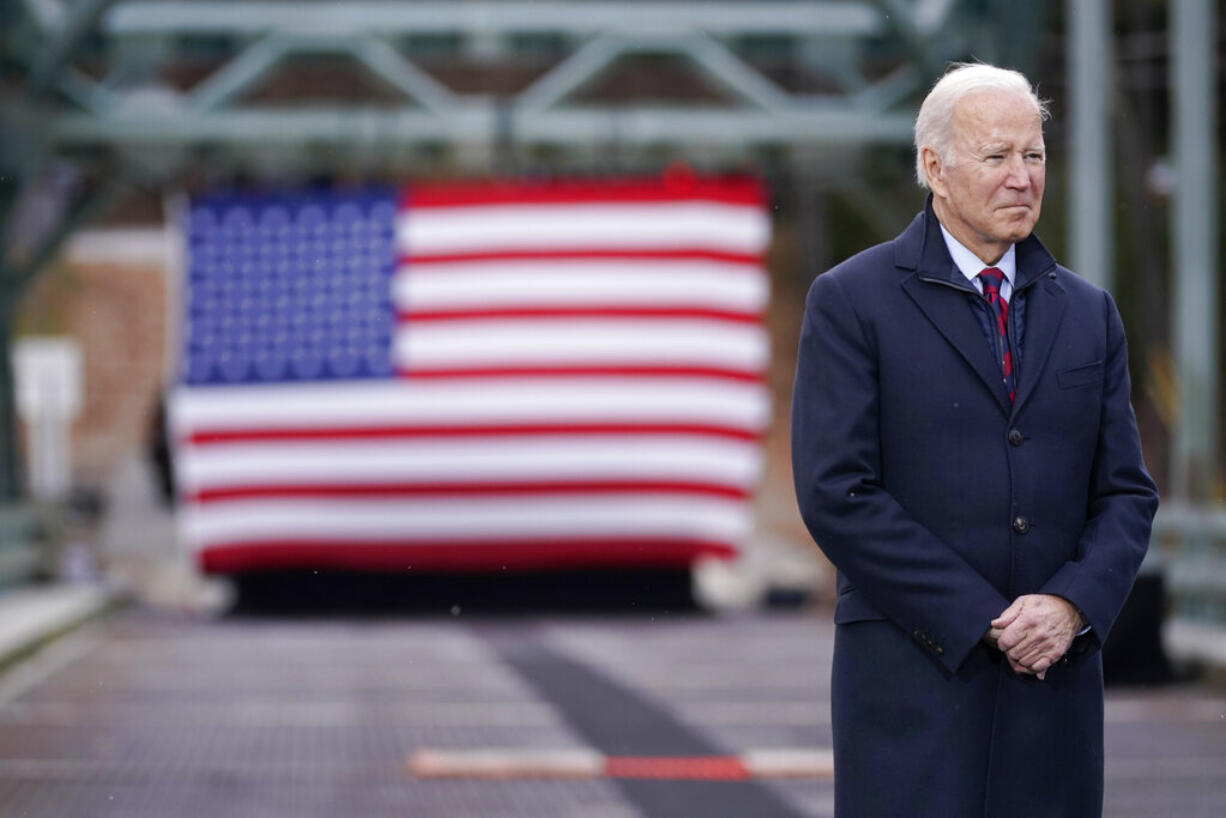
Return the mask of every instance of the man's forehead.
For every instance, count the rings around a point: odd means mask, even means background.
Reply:
[[[985,87],[968,90],[957,100],[954,106],[955,111],[967,108],[1000,107],[1033,111],[1036,115],[1040,112],[1038,105],[1031,95],[1018,89]]]
[[[983,141],[1006,137],[1016,138],[1019,129],[1028,132],[1026,137],[1042,145],[1042,118],[1038,107],[1031,97],[1021,93],[991,89],[970,92],[954,105],[952,121],[954,133],[961,138]]]

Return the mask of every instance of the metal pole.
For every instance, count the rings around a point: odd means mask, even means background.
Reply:
[[[13,324],[14,310],[11,304],[14,297],[7,293],[0,293],[0,506],[22,498],[21,473],[22,458],[18,436],[18,424],[16,409],[15,381],[11,361],[11,335]],[[7,272],[0,266],[0,273]]]
[[[1179,376],[1179,413],[1173,450],[1172,487],[1175,498],[1201,503],[1210,498],[1217,475],[1218,374],[1217,333],[1219,327],[1217,282],[1218,270],[1215,229],[1217,222],[1217,169],[1215,153],[1216,109],[1214,50],[1217,30],[1213,0],[1181,0],[1170,4],[1173,68],[1174,145],[1177,173],[1173,229],[1175,239],[1174,350]]]
[[[1071,71],[1070,224],[1071,267],[1088,281],[1109,290],[1112,285],[1112,251],[1113,224],[1110,204],[1112,192],[1111,164],[1112,146],[1108,128],[1110,71],[1109,50],[1110,15],[1107,0],[1065,0],[1071,36],[1067,39]]]

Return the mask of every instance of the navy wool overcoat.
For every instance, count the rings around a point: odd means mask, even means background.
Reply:
[[[1034,235],[1016,245],[1017,275],[1010,310],[1015,350],[1016,399],[1010,403],[982,315],[982,298],[957,269],[948,253],[930,204],[897,239],[857,254],[816,279],[807,298],[792,406],[793,469],[799,504],[807,528],[839,572],[832,687],[836,815],[840,818],[1092,818],[1102,814],[1103,706],[1100,646],[1126,599],[1148,544],[1158,496],[1143,462],[1133,411],[1123,325],[1111,297],[1059,265]],[[1013,674],[1003,656],[980,642],[991,621],[1021,594],[1056,594],[1074,603],[1093,627],[1042,680]]]

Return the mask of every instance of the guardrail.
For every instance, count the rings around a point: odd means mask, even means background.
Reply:
[[[34,507],[22,504],[2,504],[0,508],[0,588],[22,584],[32,579],[43,570],[43,553],[38,537],[39,527],[38,516]]]
[[[1172,617],[1209,625],[1219,625],[1226,630],[1226,507],[1201,507],[1177,504],[1161,508],[1154,522],[1154,550],[1162,563],[1172,601]]]
[[[1220,671],[1226,668],[1226,506],[1196,506],[1169,502],[1159,512],[1154,522],[1154,532],[1150,553],[1142,570],[1160,572],[1165,579],[1169,608],[1163,631],[1163,641],[1172,658],[1206,665]]]

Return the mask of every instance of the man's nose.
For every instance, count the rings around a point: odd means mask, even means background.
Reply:
[[[1020,189],[1027,189],[1030,185],[1030,177],[1026,167],[1025,158],[1019,154],[1012,154],[1007,161],[1007,170],[1006,185],[1011,188]]]

